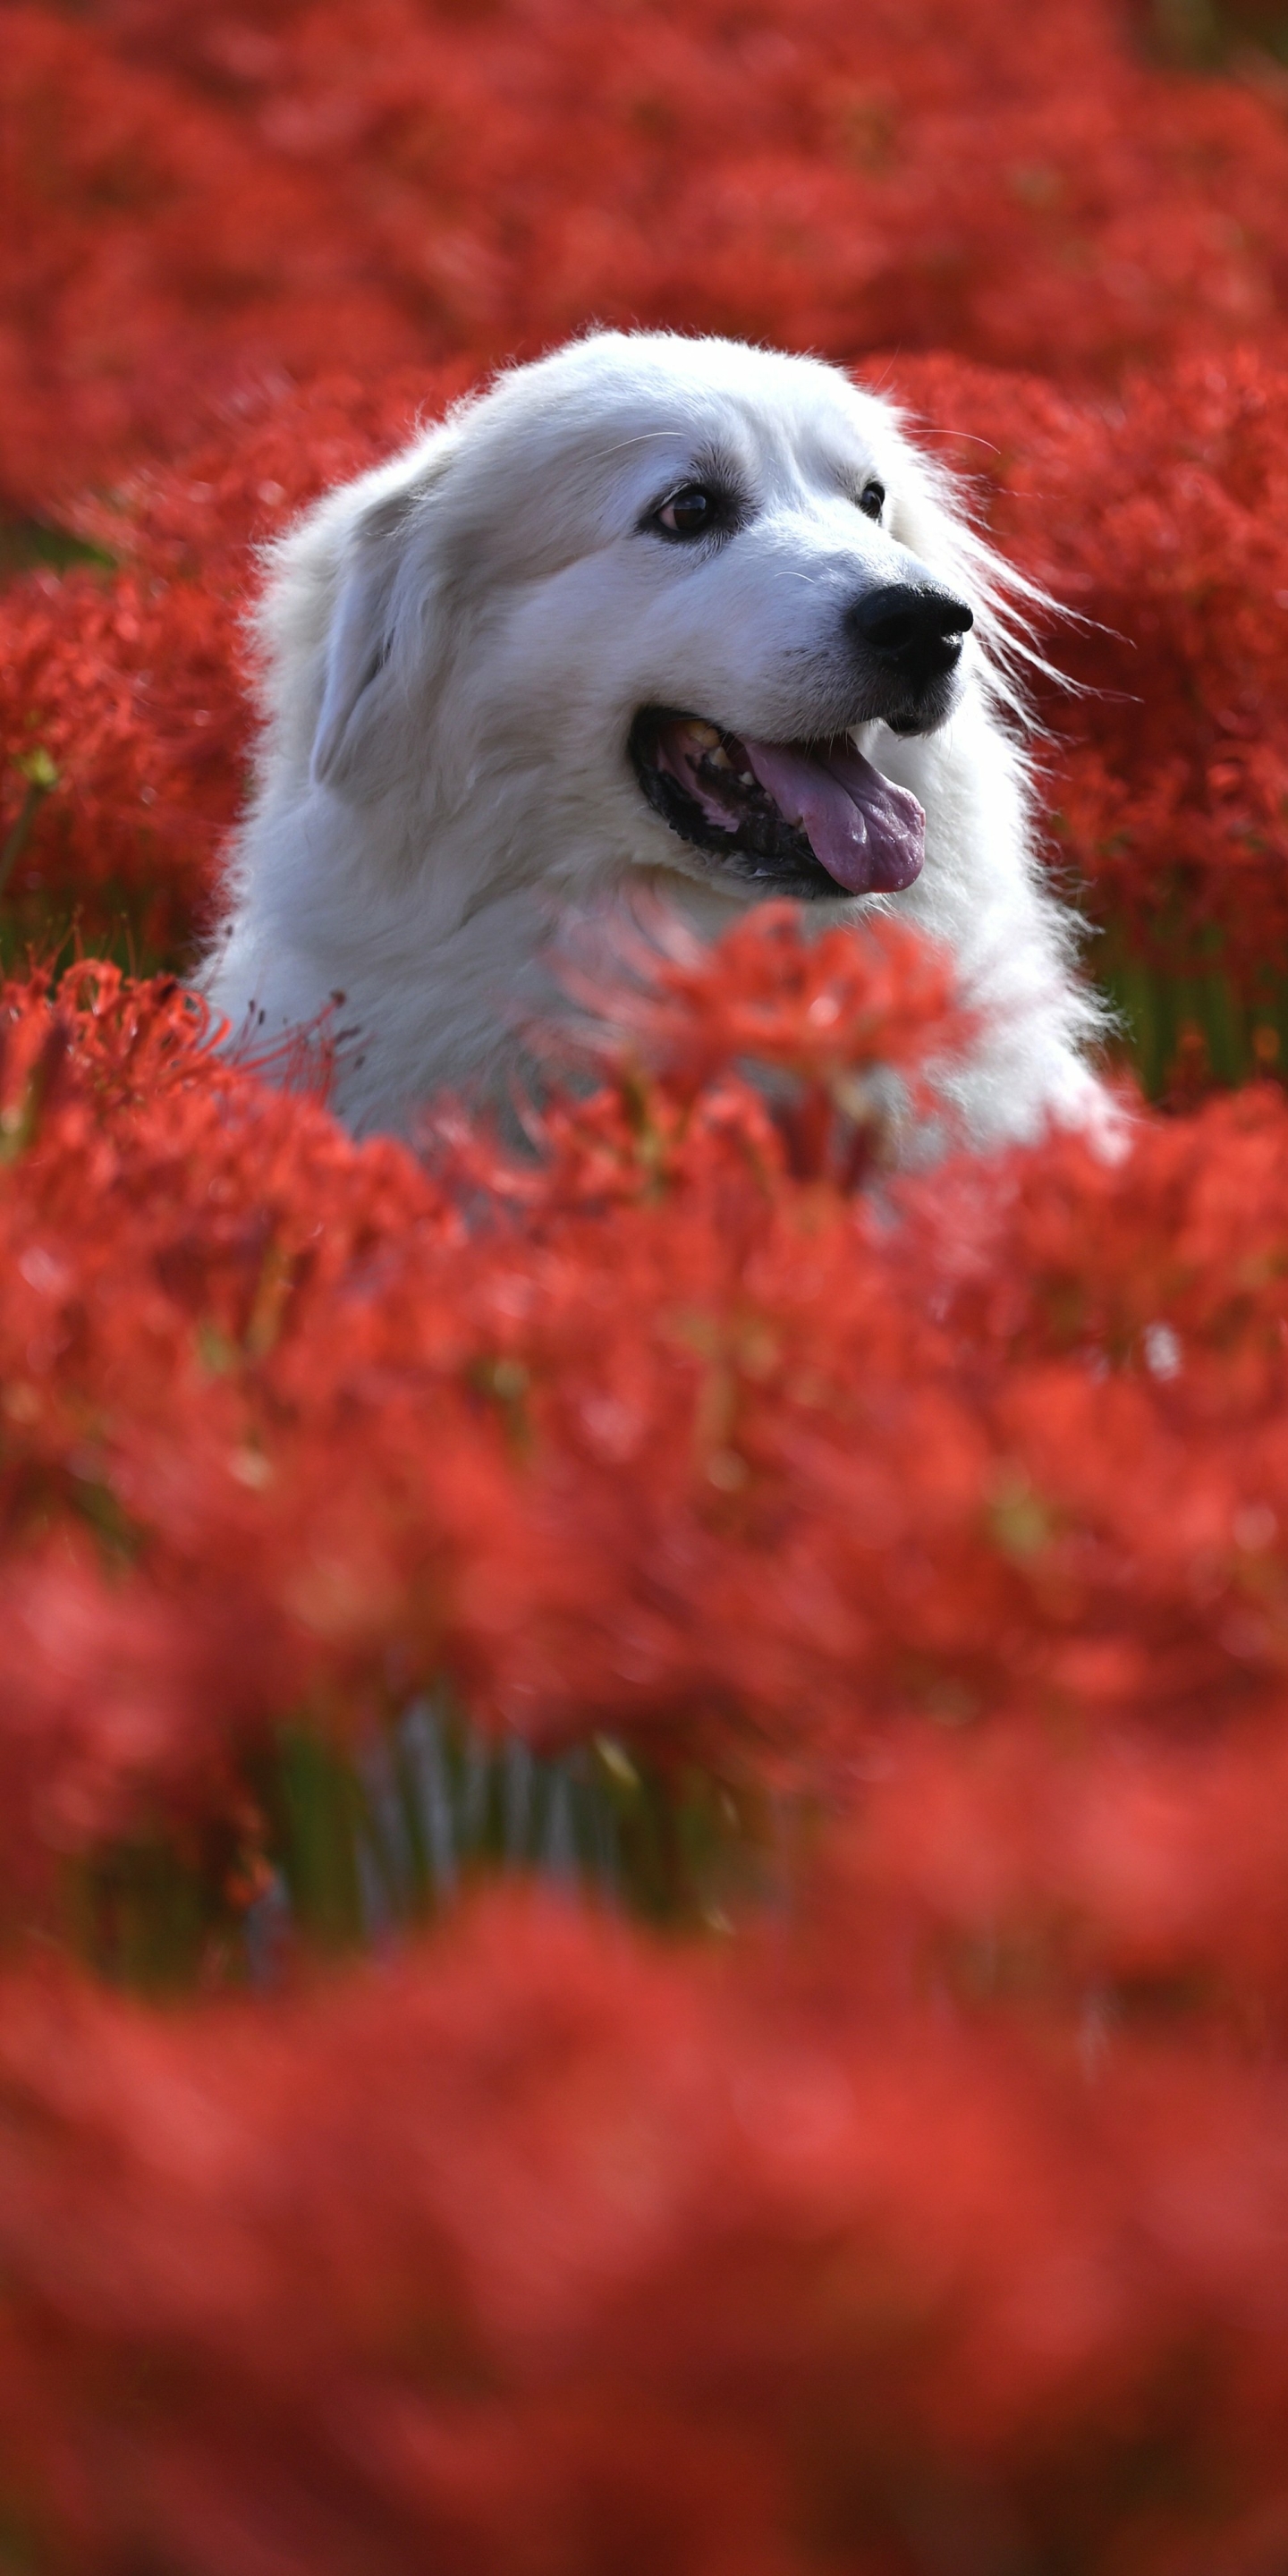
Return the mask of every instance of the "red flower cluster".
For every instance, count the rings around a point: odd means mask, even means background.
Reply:
[[[1117,958],[1137,956],[1178,975],[1221,969],[1248,998],[1282,1008],[1282,969],[1288,935],[1288,743],[1281,684],[1288,638],[1288,375],[1280,362],[1247,349],[1187,358],[1171,369],[1130,376],[1114,396],[1074,401],[1048,385],[937,359],[901,363],[897,387],[974,486],[993,539],[1072,614],[1042,631],[1043,648],[1087,694],[1076,700],[1041,691],[1041,712],[1060,740],[1048,757],[1047,789],[1059,841]]]
[[[124,918],[137,956],[157,958],[183,951],[208,916],[218,853],[245,791],[249,720],[240,628],[254,566],[253,547],[331,483],[363,470],[408,432],[418,404],[443,404],[464,388],[469,371],[458,367],[386,382],[370,392],[348,382],[264,409],[262,401],[169,474],[139,473],[110,501],[82,499],[73,515],[84,539],[122,568],[32,573],[0,595],[3,659],[0,668],[0,835],[14,835],[5,884],[18,921],[41,945],[47,924],[75,915],[89,939],[118,936]],[[33,754],[44,763],[44,795],[31,796]]]
[[[29,509],[148,445],[170,448],[176,421],[230,385],[347,362],[365,374],[466,349],[485,358],[542,345],[594,315],[729,329],[849,357],[865,346],[944,346],[1077,377],[1192,341],[1264,336],[1282,290],[1288,147],[1276,103],[1250,86],[1195,84],[1146,66],[1131,17],[1101,0],[1058,0],[1038,14],[995,0],[964,13],[940,0],[881,0],[857,18],[842,0],[805,0],[793,11],[651,4],[607,16],[595,0],[462,11],[443,0],[250,0],[212,17],[159,0],[100,0],[73,20],[38,0],[6,0],[0,79],[10,197],[0,276],[4,456],[0,487]]]
[[[789,912],[766,911],[702,959],[677,946],[622,1002],[630,1043],[542,1113],[525,1161],[445,1104],[418,1154],[343,1137],[326,1111],[327,1029],[268,1069],[230,1063],[190,994],[89,959],[0,986],[0,1934],[0,2533],[22,2566],[225,2576],[620,2576],[942,2576],[1057,2567],[1071,2576],[1279,2576],[1286,2554],[1284,2056],[1288,2033],[1288,1101],[1267,1085],[1135,1123],[1116,1161],[1071,1138],[901,1179],[889,1066],[910,1103],[967,1032],[943,964],[893,923],[804,945]],[[0,481],[11,509],[83,540],[77,569],[28,571],[0,593],[0,897],[9,959],[67,931],[174,964],[202,924],[248,750],[241,621],[255,543],[510,354],[597,317],[749,332],[867,366],[971,479],[988,532],[1064,609],[1034,639],[1084,692],[1039,691],[1055,861],[1080,880],[1110,978],[1160,1012],[1145,1054],[1160,1079],[1201,996],[1238,1072],[1243,1011],[1272,1064],[1284,1018],[1288,355],[1281,319],[1288,140],[1266,51],[1207,81],[1150,62],[1143,5],[688,5],[567,0],[248,0],[215,15],[162,0],[0,1],[0,109],[12,200],[0,250]],[[378,1967],[324,1976],[300,1930],[262,1933],[280,1872],[307,1927],[351,1897],[402,1783],[420,1693],[484,1850],[487,1800],[560,1779],[615,1804],[620,1900],[689,1925],[665,1947],[606,1912],[494,1890]],[[239,1986],[269,1958],[281,1992],[212,1996],[160,2017],[105,1991],[102,1971]],[[688,1848],[716,1816],[761,1838],[705,1877]]]
[[[944,975],[896,926],[804,946],[788,911],[747,924],[703,965],[677,958],[599,1093],[550,1112],[544,1162],[513,1167],[457,1117],[441,1120],[429,1171],[396,1145],[351,1146],[315,1100],[227,1066],[188,997],[99,967],[7,989],[0,1091],[6,1663],[0,1691],[0,1792],[9,1926],[64,1927],[81,1871],[157,1836],[182,1856],[221,1926],[274,1849],[264,1770],[282,1716],[350,1742],[420,1686],[445,1677],[480,1725],[546,1743],[608,1738],[613,1765],[692,1766],[771,1792],[789,1826],[787,1922],[738,1932],[728,1962],[651,1952],[598,1918],[487,1908],[468,1931],[352,1986],[162,2026],[33,1971],[10,1976],[0,2057],[0,2488],[38,2555],[270,2568],[616,2568],[626,2546],[692,2569],[954,2568],[966,2540],[1080,2568],[1273,2568],[1283,2532],[1283,2040],[1288,2003],[1287,1636],[1288,1104],[1270,1088],[1139,1127],[1118,1163],[1070,1139],[855,1197],[851,1182],[890,1142],[868,1069],[944,1057],[962,1034]],[[738,1068],[752,1053],[775,1069],[774,1111]]]
[[[738,1480],[712,1399],[743,1253],[776,1238],[783,1155],[759,1100],[722,1062],[751,1038],[802,1078],[792,1137],[797,1157],[851,1171],[872,1151],[877,1115],[863,1116],[862,1067],[952,1039],[956,1028],[943,976],[905,935],[885,930],[866,960],[839,936],[804,954],[786,922],[744,931],[715,967],[672,969],[669,1080],[625,1069],[613,1090],[550,1120],[550,1161],[541,1175],[503,1170],[483,1143],[444,1128],[443,1155],[459,1169],[467,1156],[522,1209],[522,1227],[471,1241],[426,1173],[397,1146],[355,1149],[316,1103],[221,1063],[198,1008],[173,985],[124,988],[115,969],[87,963],[51,994],[41,977],[6,992],[0,1115],[7,1292],[0,1319],[6,1438],[0,1493],[15,1638],[0,1696],[9,1718],[1,1759],[13,1872],[25,1891],[48,1857],[216,1795],[247,1736],[304,1703],[351,1726],[445,1663],[483,1709],[550,1732],[633,1714],[652,1726],[692,1723],[709,1675],[690,1578],[680,1586],[638,1671],[623,1624],[660,1514],[699,1505],[693,1544],[722,1552],[702,1506]],[[691,1229],[689,1293],[675,1264],[675,1222]]]
[[[514,1169],[446,1122],[437,1184],[397,1146],[351,1147],[316,1103],[219,1064],[187,997],[86,966],[53,998],[39,985],[9,988],[4,1099],[6,1526],[23,1649],[9,1663],[4,1810],[13,1871],[62,1840],[96,1841],[223,1780],[253,1733],[302,1703],[345,1725],[445,1670],[481,1717],[547,1741],[605,1730],[743,1770],[770,1752],[778,1775],[844,1767],[890,1721],[1065,1711],[1069,1723],[1261,1725],[1279,1702],[1281,1528],[1288,1528],[1281,1243],[1288,1216],[1288,1114],[1277,1091],[1247,1092],[1192,1121],[1141,1127],[1122,1162],[1103,1163],[1079,1140],[899,1188],[900,1221],[850,1188],[886,1138],[863,1068],[916,1050],[943,1055],[957,1033],[943,979],[893,926],[873,936],[871,962],[843,935],[808,949],[773,911],[698,966],[678,966],[647,1020],[661,1069],[625,1062],[599,1095],[552,1115],[544,1164]],[[776,1119],[727,1059],[753,1048],[794,1077]],[[501,1215],[467,1233],[451,1210],[484,1171]],[[72,1606],[51,1659],[61,1586]],[[122,1698],[147,1720],[117,1732]]]
[[[1239,2049],[1182,2001],[1126,2009],[1108,1986],[1066,2017],[1033,2013],[1035,1978],[983,1869],[955,1928],[956,2001],[942,1959],[910,1942],[898,1893],[838,1859],[792,1937],[748,1932],[723,1963],[648,1946],[609,1920],[495,1897],[434,1947],[300,2001],[156,2019],[46,1977],[7,1981],[0,2044],[0,2226],[6,2328],[0,2348],[0,2474],[32,2553],[93,2572],[131,2562],[313,2576],[434,2568],[589,2576],[666,2566],[697,2576],[817,2576],[834,2568],[945,2576],[965,2560],[1173,2576],[1283,2564],[1287,2282],[1283,2070],[1257,2039]],[[874,1833],[888,1842],[886,1808],[921,1785],[898,1774],[870,1792]],[[1168,1837],[1128,1794],[1127,1836],[1146,1852]]]

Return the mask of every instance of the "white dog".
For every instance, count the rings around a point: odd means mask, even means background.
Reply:
[[[709,938],[758,899],[789,895],[820,923],[891,908],[950,947],[982,1027],[972,1056],[947,1086],[976,1142],[1031,1136],[1047,1121],[1101,1123],[1106,1098],[1082,1056],[1098,1012],[1072,976],[1070,931],[1035,862],[998,570],[970,532],[943,475],[910,444],[895,410],[826,364],[714,339],[604,333],[509,373],[383,466],[325,497],[275,549],[260,618],[267,714],[257,796],[233,851],[229,914],[206,973],[211,999],[257,1048],[330,1012],[338,1034],[335,1105],[356,1131],[405,1130],[441,1086],[506,1089],[521,1058],[523,1023],[549,1004],[561,938],[651,887]]]

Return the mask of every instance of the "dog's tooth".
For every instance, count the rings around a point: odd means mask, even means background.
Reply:
[[[718,746],[720,737],[717,728],[702,720],[690,720],[685,728],[690,738],[705,748]]]
[[[748,769],[739,773],[739,782],[747,786],[751,786],[755,784],[754,773]]]
[[[716,747],[708,752],[707,756],[709,765],[721,769],[732,770],[733,764],[728,754],[717,739]]]

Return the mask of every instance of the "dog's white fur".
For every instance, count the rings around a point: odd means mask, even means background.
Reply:
[[[572,926],[610,915],[644,886],[663,893],[706,938],[756,897],[690,848],[645,801],[625,750],[635,711],[650,703],[694,711],[733,733],[784,741],[851,732],[868,759],[919,797],[928,818],[926,867],[907,893],[803,905],[807,924],[889,909],[945,942],[982,1017],[979,1043],[949,1087],[975,1141],[1030,1137],[1046,1122],[1099,1123],[1106,1098],[1083,1058],[1098,1013],[1073,976],[1069,923],[1040,881],[1008,654],[1003,582],[941,472],[910,442],[897,410],[826,364],[715,339],[603,333],[506,374],[383,466],[325,497],[274,549],[260,617],[266,719],[255,800],[233,850],[228,917],[206,968],[211,1000],[257,1048],[330,1012],[339,1029],[335,1105],[356,1131],[404,1130],[440,1086],[506,1088],[521,1052],[523,1020],[550,1003],[550,954]],[[939,732],[911,739],[854,718],[860,701],[842,619],[857,593],[909,577],[910,556],[974,605],[956,706]],[[720,545],[663,544],[646,519],[657,498],[707,471],[714,454],[747,495],[747,523]],[[855,493],[876,476],[890,496],[881,526],[861,514]]]

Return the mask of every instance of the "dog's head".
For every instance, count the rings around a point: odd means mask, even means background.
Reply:
[[[293,658],[299,685],[277,690],[314,788],[351,805],[399,803],[404,841],[471,860],[487,877],[463,898],[548,877],[581,896],[637,867],[680,874],[748,901],[775,894],[834,899],[908,886],[922,865],[922,810],[881,768],[898,739],[933,733],[950,717],[975,650],[968,542],[892,409],[827,365],[722,341],[605,334],[511,373],[393,463],[329,498],[283,548],[282,606],[267,608],[270,646]]]

